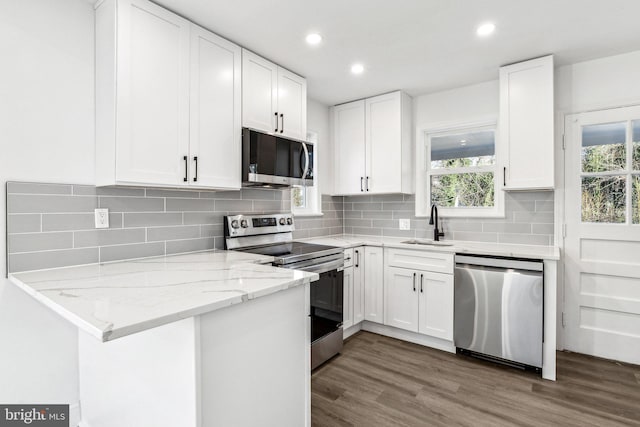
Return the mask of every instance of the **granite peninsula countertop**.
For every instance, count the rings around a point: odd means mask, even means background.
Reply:
[[[471,254],[550,260],[560,260],[560,249],[556,246],[544,246],[477,242],[444,240],[452,245],[445,246],[439,245],[423,245],[402,243],[411,240],[429,240],[427,239],[418,239],[344,234],[303,239],[298,240],[306,242],[348,248],[360,246],[368,246],[389,247],[450,253]]]
[[[272,261],[272,257],[231,251],[209,251],[197,253],[165,256],[126,261],[43,270],[10,274],[9,279],[24,291],[80,328],[104,342],[186,318],[195,316],[268,295],[317,280],[317,274],[263,265]]]

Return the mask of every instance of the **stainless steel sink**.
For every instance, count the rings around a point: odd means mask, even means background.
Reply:
[[[406,244],[423,245],[436,246],[452,246],[454,242],[443,241],[425,240],[415,239],[411,239],[413,240],[409,240],[401,242],[401,243]]]

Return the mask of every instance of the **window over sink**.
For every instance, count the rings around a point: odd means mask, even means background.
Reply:
[[[497,217],[503,215],[503,192],[498,188],[497,177],[500,176],[498,162],[497,128],[495,120],[489,121],[419,129],[417,177],[416,216],[427,216],[431,204],[436,204],[442,216],[449,217]]]

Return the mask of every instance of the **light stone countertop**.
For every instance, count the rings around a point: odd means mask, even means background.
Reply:
[[[555,260],[560,260],[560,249],[556,246],[545,246],[510,244],[458,241],[444,240],[453,244],[448,246],[426,245],[401,243],[410,240],[415,240],[410,238],[386,237],[359,235],[350,235],[346,234],[322,237],[298,239],[305,242],[348,248],[367,245],[369,246],[388,247],[407,249],[454,253],[459,253],[534,259]]]
[[[126,261],[18,273],[9,275],[10,281],[78,327],[104,342],[186,318],[203,314],[318,280],[317,274],[259,264],[271,263],[273,257],[230,251],[209,251],[197,253],[166,256]]]

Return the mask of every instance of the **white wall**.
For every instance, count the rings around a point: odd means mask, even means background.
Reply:
[[[93,51],[94,29],[92,4],[85,0],[0,0],[0,49],[3,59],[0,78],[0,181],[16,180],[54,182],[92,183],[94,178],[94,142]],[[5,264],[0,281],[0,376],[0,402],[49,403],[78,403],[77,329],[28,297],[4,279],[6,268]],[[0,256],[4,259],[6,254],[5,239],[0,238]],[[5,197],[0,197],[0,212],[5,212]],[[0,237],[5,235],[5,221],[0,221]]]
[[[413,105],[414,123],[417,127],[442,123],[451,123],[469,121],[491,117],[497,119],[499,111],[499,80],[490,81],[430,94],[422,95],[413,98]]]
[[[556,93],[556,110],[565,113],[570,113],[636,104],[640,104],[640,50],[629,53],[608,57],[560,67],[556,71],[555,75]]]
[[[318,133],[318,146],[319,184],[320,194],[329,194],[332,190],[333,162],[332,160],[333,156],[329,126],[329,107],[314,100],[308,98],[307,109],[307,127],[309,131],[313,131]]]

